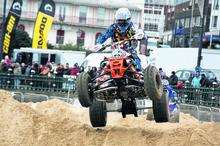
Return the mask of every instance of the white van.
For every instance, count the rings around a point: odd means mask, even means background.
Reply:
[[[20,48],[22,49],[14,49],[13,54],[13,59],[15,60],[17,59],[19,54],[21,55],[20,60],[21,58],[21,62],[26,63],[30,63],[32,62],[42,64],[46,64],[49,59],[51,61],[49,62],[53,62],[56,64],[60,63],[61,64],[66,65],[64,64],[69,63],[70,66],[72,66],[76,63],[78,63],[80,66],[86,56],[86,52],[78,51],[70,51],[60,50],[42,49],[24,48]]]

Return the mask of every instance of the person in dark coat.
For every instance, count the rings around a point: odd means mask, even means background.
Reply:
[[[210,87],[211,84],[209,80],[205,75],[206,74],[202,74],[201,76],[201,80],[200,81],[201,87]]]
[[[172,71],[171,75],[172,74],[170,77],[170,81],[169,79],[170,85],[177,85],[178,81],[178,77],[176,75],[175,71]]]

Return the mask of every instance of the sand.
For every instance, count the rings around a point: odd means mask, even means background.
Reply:
[[[209,146],[220,146],[220,124],[214,123],[201,123],[197,120],[189,115],[185,114],[181,114],[180,123],[166,123],[158,124],[153,121],[147,121],[145,116],[141,116],[135,119],[133,116],[129,116],[124,120],[119,113],[108,113],[108,125],[104,128],[92,128],[89,120],[88,109],[74,106],[56,99],[40,103],[20,103],[12,98],[8,92],[4,91],[0,91],[0,145],[9,146],[15,145],[40,146],[58,146],[62,145],[69,146],[142,146]]]

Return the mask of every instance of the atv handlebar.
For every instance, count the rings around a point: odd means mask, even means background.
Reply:
[[[138,33],[140,34],[137,34],[128,39],[123,40],[118,42],[112,43],[107,44],[102,46],[100,50],[97,52],[101,52],[104,51],[107,47],[121,45],[119,44],[123,44],[128,41],[136,40],[140,40],[144,38],[144,34],[142,33]]]

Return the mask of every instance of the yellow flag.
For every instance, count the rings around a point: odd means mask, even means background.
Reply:
[[[43,0],[39,10],[37,16],[35,23],[34,31],[33,33],[32,48],[48,49],[47,48],[48,34],[51,29],[51,28],[53,21],[55,13],[55,2],[54,4],[53,0]]]
[[[47,49],[47,42],[48,34],[51,28],[53,21],[53,17],[48,15],[41,12],[39,12],[36,20],[34,31],[32,46],[32,48],[38,48]]]

